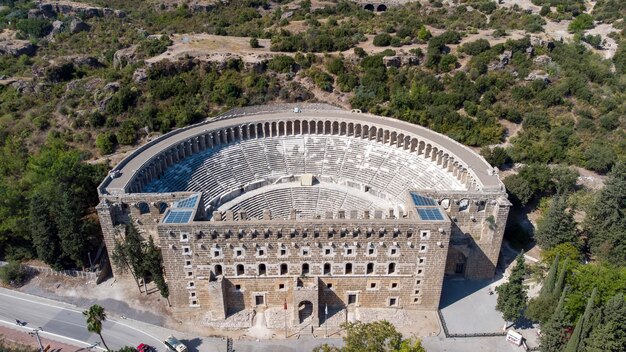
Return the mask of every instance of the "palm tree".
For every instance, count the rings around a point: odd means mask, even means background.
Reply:
[[[98,334],[104,346],[108,351],[109,349],[104,340],[101,333],[102,331],[102,325],[106,318],[106,314],[104,308],[96,304],[94,304],[87,310],[83,312],[83,315],[86,316],[87,326],[87,331]]]

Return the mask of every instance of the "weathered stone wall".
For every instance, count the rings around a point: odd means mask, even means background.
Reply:
[[[231,312],[256,307],[255,296],[263,295],[264,306],[284,305],[285,299],[292,308],[301,302],[295,302],[302,292],[294,296],[294,290],[303,291],[308,287],[320,292],[317,300],[319,305],[348,306],[348,294],[355,292],[358,296],[356,304],[365,307],[384,307],[389,305],[389,298],[397,298],[396,305],[411,309],[436,309],[439,301],[448,247],[450,222],[418,222],[405,219],[359,220],[343,223],[337,220],[285,221],[226,221],[198,222],[186,225],[160,225],[158,229],[173,307],[196,306],[211,310],[216,306],[218,311],[224,310],[213,302],[209,290],[209,282],[223,274],[226,310]],[[373,272],[368,273],[368,262],[373,265]],[[352,264],[351,273],[347,273],[347,265]],[[330,265],[330,273],[325,271],[325,264]],[[298,280],[302,282],[303,289],[298,289]],[[281,272],[281,265],[286,265],[286,271]],[[390,263],[395,267],[390,275]],[[302,267],[308,264],[308,272]],[[319,277],[319,282],[310,278]],[[264,274],[260,266],[265,265]],[[328,283],[334,284],[330,289]],[[369,286],[374,282],[376,287]]]
[[[451,238],[449,255],[446,266],[446,274],[463,276],[470,279],[488,279],[493,277],[498,261],[499,253],[509,210],[511,205],[503,193],[459,192],[419,192],[422,194],[430,196],[438,201],[446,211],[452,222]],[[464,268],[461,273],[456,272],[456,264],[463,264]]]

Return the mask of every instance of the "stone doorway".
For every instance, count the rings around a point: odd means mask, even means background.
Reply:
[[[311,321],[313,316],[313,304],[309,301],[302,301],[298,306],[298,310],[299,324],[307,323]]]

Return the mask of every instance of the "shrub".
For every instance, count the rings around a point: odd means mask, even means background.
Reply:
[[[359,57],[359,58],[363,58],[363,57],[367,56],[367,54],[363,48],[359,47],[355,47],[354,50],[355,55]]]
[[[24,284],[27,278],[27,273],[25,269],[22,264],[16,261],[11,261],[6,265],[0,268],[0,281],[7,285],[11,285],[16,287]]]
[[[458,61],[456,56],[450,54],[446,54],[441,57],[439,64],[439,70],[443,72],[448,72],[456,68],[457,62]]]
[[[477,55],[490,49],[491,47],[489,43],[486,39],[478,39],[478,40],[471,42],[466,43],[462,45],[459,49],[459,51],[473,56]]]
[[[503,165],[512,162],[505,148],[499,147],[495,147],[492,149],[488,147],[483,147],[480,152],[483,157],[494,167],[499,167]]]
[[[44,19],[32,18],[34,19],[24,19],[17,21],[16,28],[28,36],[32,39],[36,39],[45,36],[49,32],[51,28],[51,24],[48,20]]]
[[[581,14],[578,16],[569,24],[568,29],[571,32],[581,32],[585,30],[590,29],[594,27],[593,21],[593,17],[591,15],[587,14]]]
[[[291,56],[285,55],[279,55],[272,58],[268,63],[268,68],[273,71],[286,73],[292,71],[295,61]]]
[[[257,38],[251,38],[249,42],[251,48],[260,48],[260,46],[259,42]]]
[[[116,137],[113,133],[109,132],[105,132],[99,134],[96,139],[96,146],[99,150],[102,155],[105,155],[113,153],[117,141]]]
[[[392,38],[389,34],[385,33],[384,33],[377,35],[374,37],[373,44],[375,46],[381,47],[385,46],[389,46],[391,43]]]
[[[152,38],[144,40],[139,45],[138,51],[142,56],[147,57],[152,57],[160,54],[166,51],[168,46],[172,45],[173,43],[169,36],[164,35],[159,38]]]

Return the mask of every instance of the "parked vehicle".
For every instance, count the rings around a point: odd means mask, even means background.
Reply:
[[[186,352],[188,351],[187,346],[178,340],[173,336],[169,336],[164,342],[164,343],[169,350],[175,352]]]
[[[149,345],[142,343],[136,347],[136,348],[138,352],[156,352],[156,349],[153,347]]]

